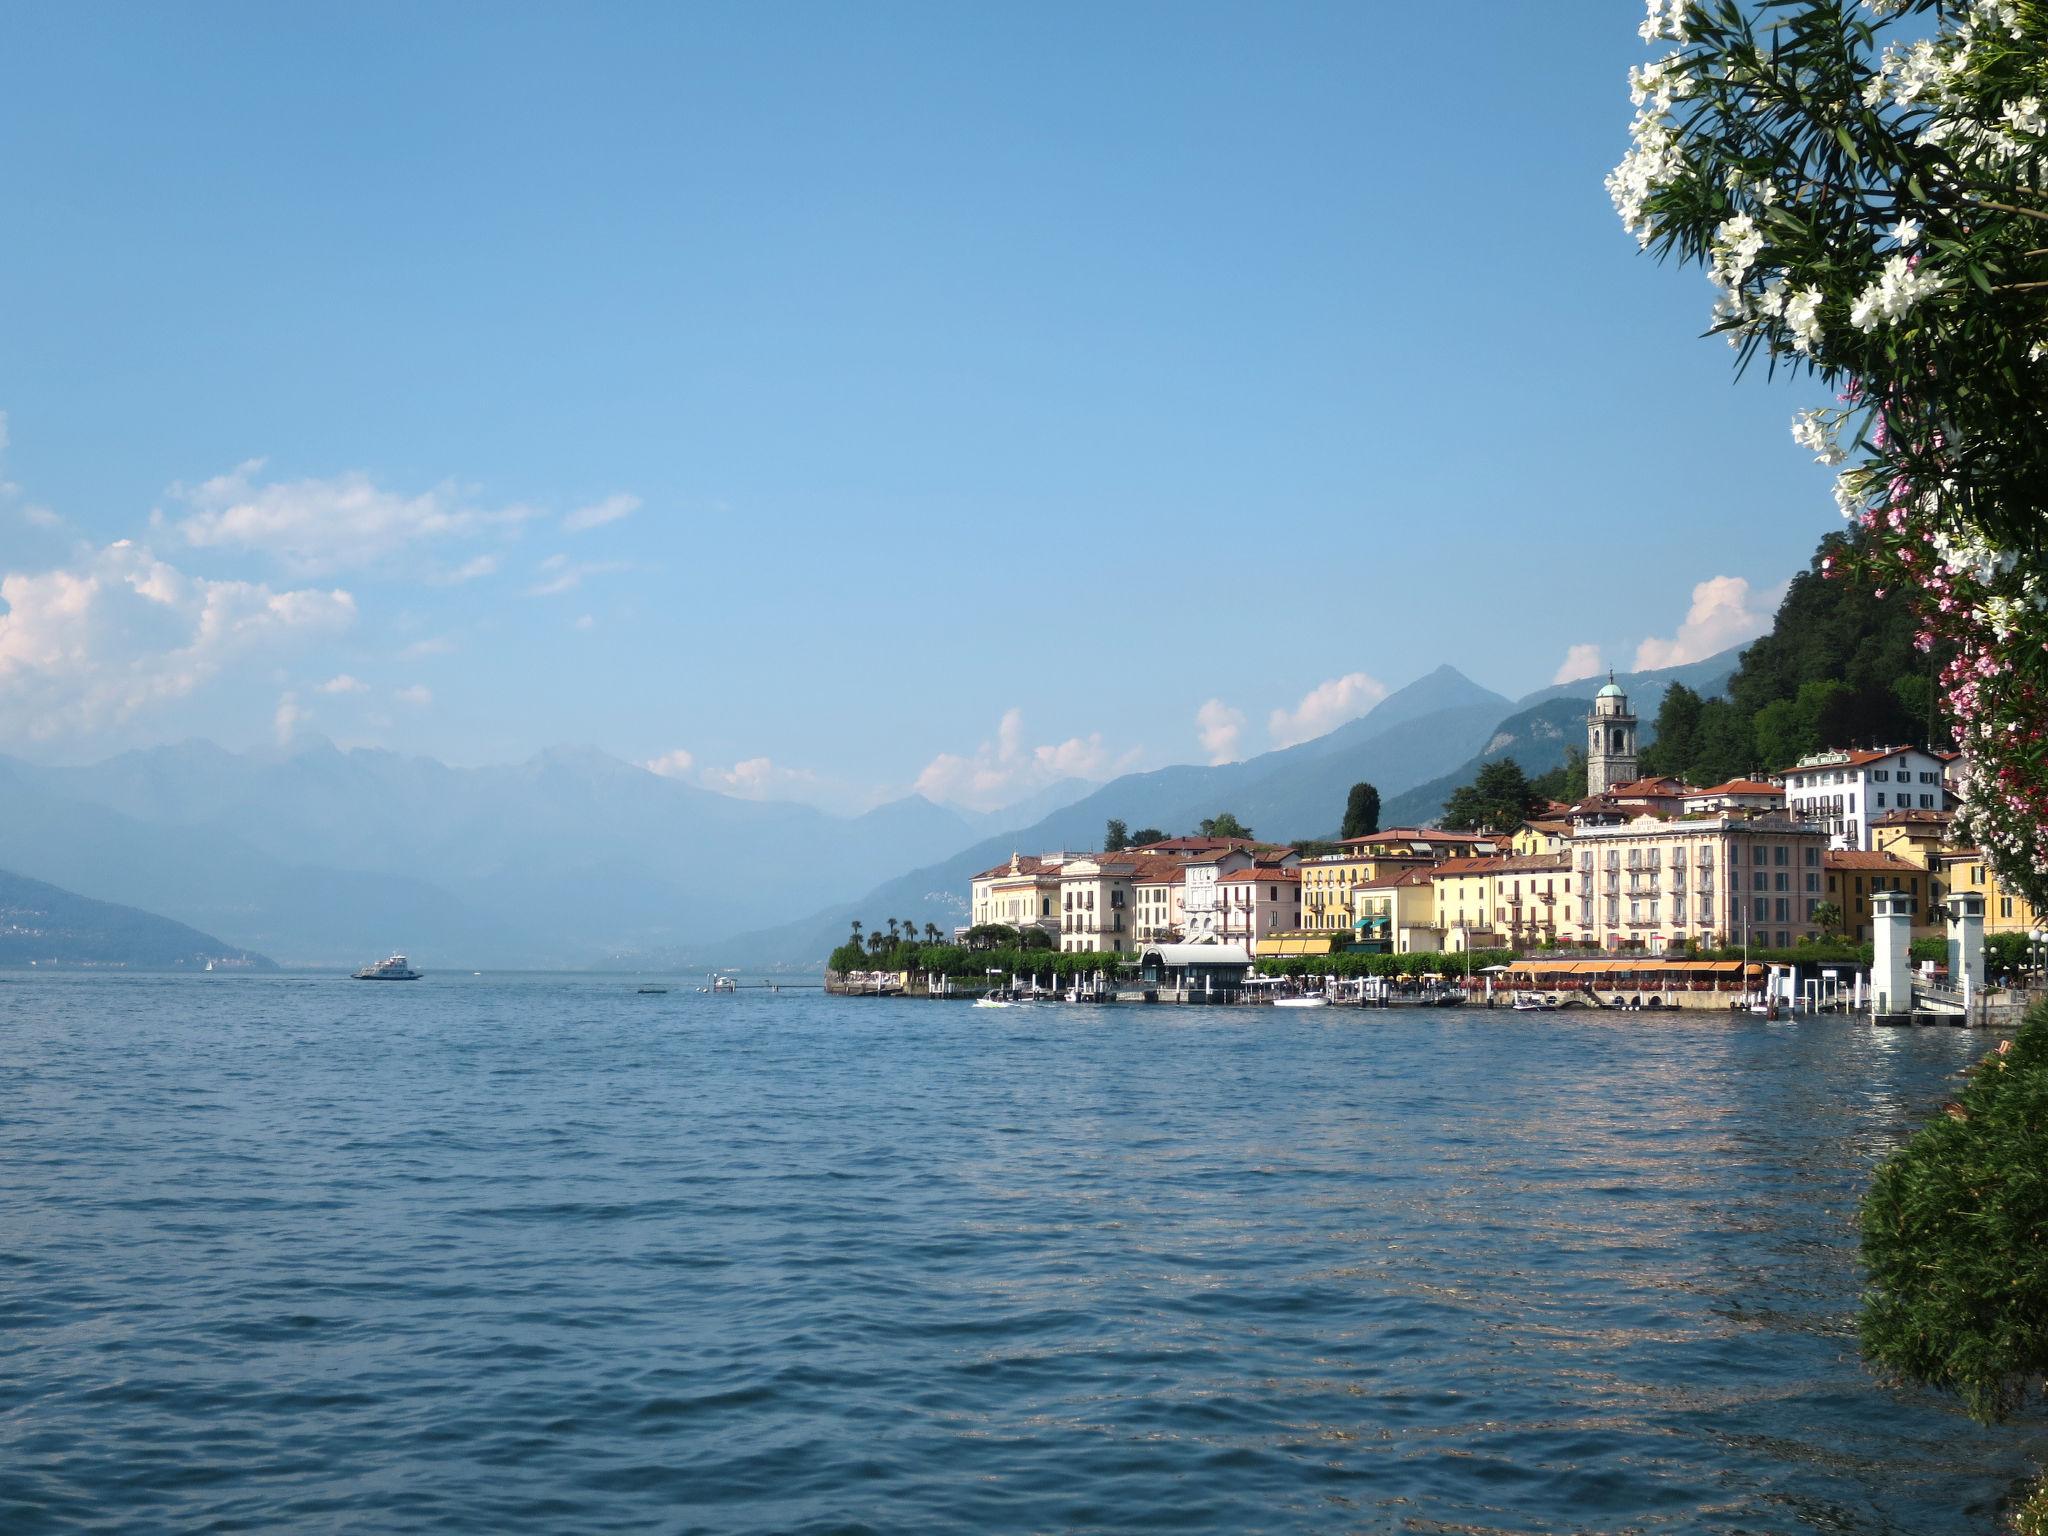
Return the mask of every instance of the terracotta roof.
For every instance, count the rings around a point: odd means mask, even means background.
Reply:
[[[1013,856],[1018,867],[1014,873],[1019,876],[1024,876],[1057,873],[1063,860],[1057,859],[1050,861],[1040,856]],[[972,878],[976,880],[989,879],[1012,875],[1011,860],[976,874]]]
[[[1406,886],[1427,886],[1431,881],[1435,866],[1421,866],[1406,869],[1354,883],[1353,889],[1387,889]]]
[[[1718,794],[1745,794],[1781,796],[1783,792],[1782,786],[1759,780],[1738,778],[1691,792],[1695,797]]]
[[[1823,855],[1823,866],[1828,869],[1894,871],[1913,873],[1924,873],[1919,866],[1888,852],[1853,850],[1828,850]]]
[[[1262,867],[1239,871],[1220,877],[1217,884],[1295,883],[1301,879],[1299,870],[1273,867]]]
[[[1388,842],[1468,843],[1493,840],[1488,834],[1455,832],[1438,829],[1412,827],[1387,829],[1361,837],[1341,840],[1345,846],[1352,846]]]
[[[1617,795],[1654,795],[1662,797],[1680,796],[1698,792],[1685,784],[1682,780],[1672,776],[1645,777],[1611,786],[1607,793]]]
[[[1954,812],[1928,809],[1895,809],[1883,813],[1870,823],[1873,828],[1891,825],[1926,825],[1934,827],[1945,827],[1954,820]]]
[[[1570,873],[1569,857],[1561,853],[1522,855],[1499,855],[1487,857],[1448,859],[1436,865],[1429,873],[1433,878],[1452,878],[1490,874],[1517,874]]]

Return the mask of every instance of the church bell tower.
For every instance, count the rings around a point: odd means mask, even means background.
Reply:
[[[1586,757],[1589,795],[1596,795],[1637,778],[1637,719],[1611,670],[1608,682],[1598,691],[1588,722],[1588,747]]]

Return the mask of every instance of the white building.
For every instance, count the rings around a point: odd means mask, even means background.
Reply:
[[[1809,756],[1778,776],[1784,781],[1786,808],[1795,816],[1822,824],[1835,848],[1870,850],[1870,824],[1891,810],[1949,810],[1945,774],[1948,759],[1914,747],[1896,747],[1878,750],[1833,751]]]

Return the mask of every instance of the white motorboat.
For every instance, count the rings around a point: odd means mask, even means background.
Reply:
[[[1557,1011],[1561,1005],[1554,997],[1532,992],[1515,992],[1513,996],[1511,1005],[1514,1011]]]
[[[388,981],[406,981],[420,979],[422,973],[410,967],[407,955],[397,953],[376,964],[367,966],[353,973],[353,979]]]
[[[983,997],[975,1000],[972,1006],[979,1008],[1009,1008],[1015,1006],[1011,1001],[992,997]]]
[[[1318,1008],[1328,1006],[1328,998],[1321,996],[1300,996],[1274,998],[1274,1006],[1294,1008]]]

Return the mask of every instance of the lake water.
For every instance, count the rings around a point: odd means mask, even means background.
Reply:
[[[1940,1102],[1984,1035],[1710,1018],[1148,1008],[996,1010],[804,993],[640,996],[618,979],[489,976],[373,986],[330,978],[0,977],[0,1530],[723,1531],[1983,1532],[2042,1446],[2038,1431],[1978,1429],[1940,1399],[1874,1384],[1856,1357],[1854,1207],[1871,1165]]]

